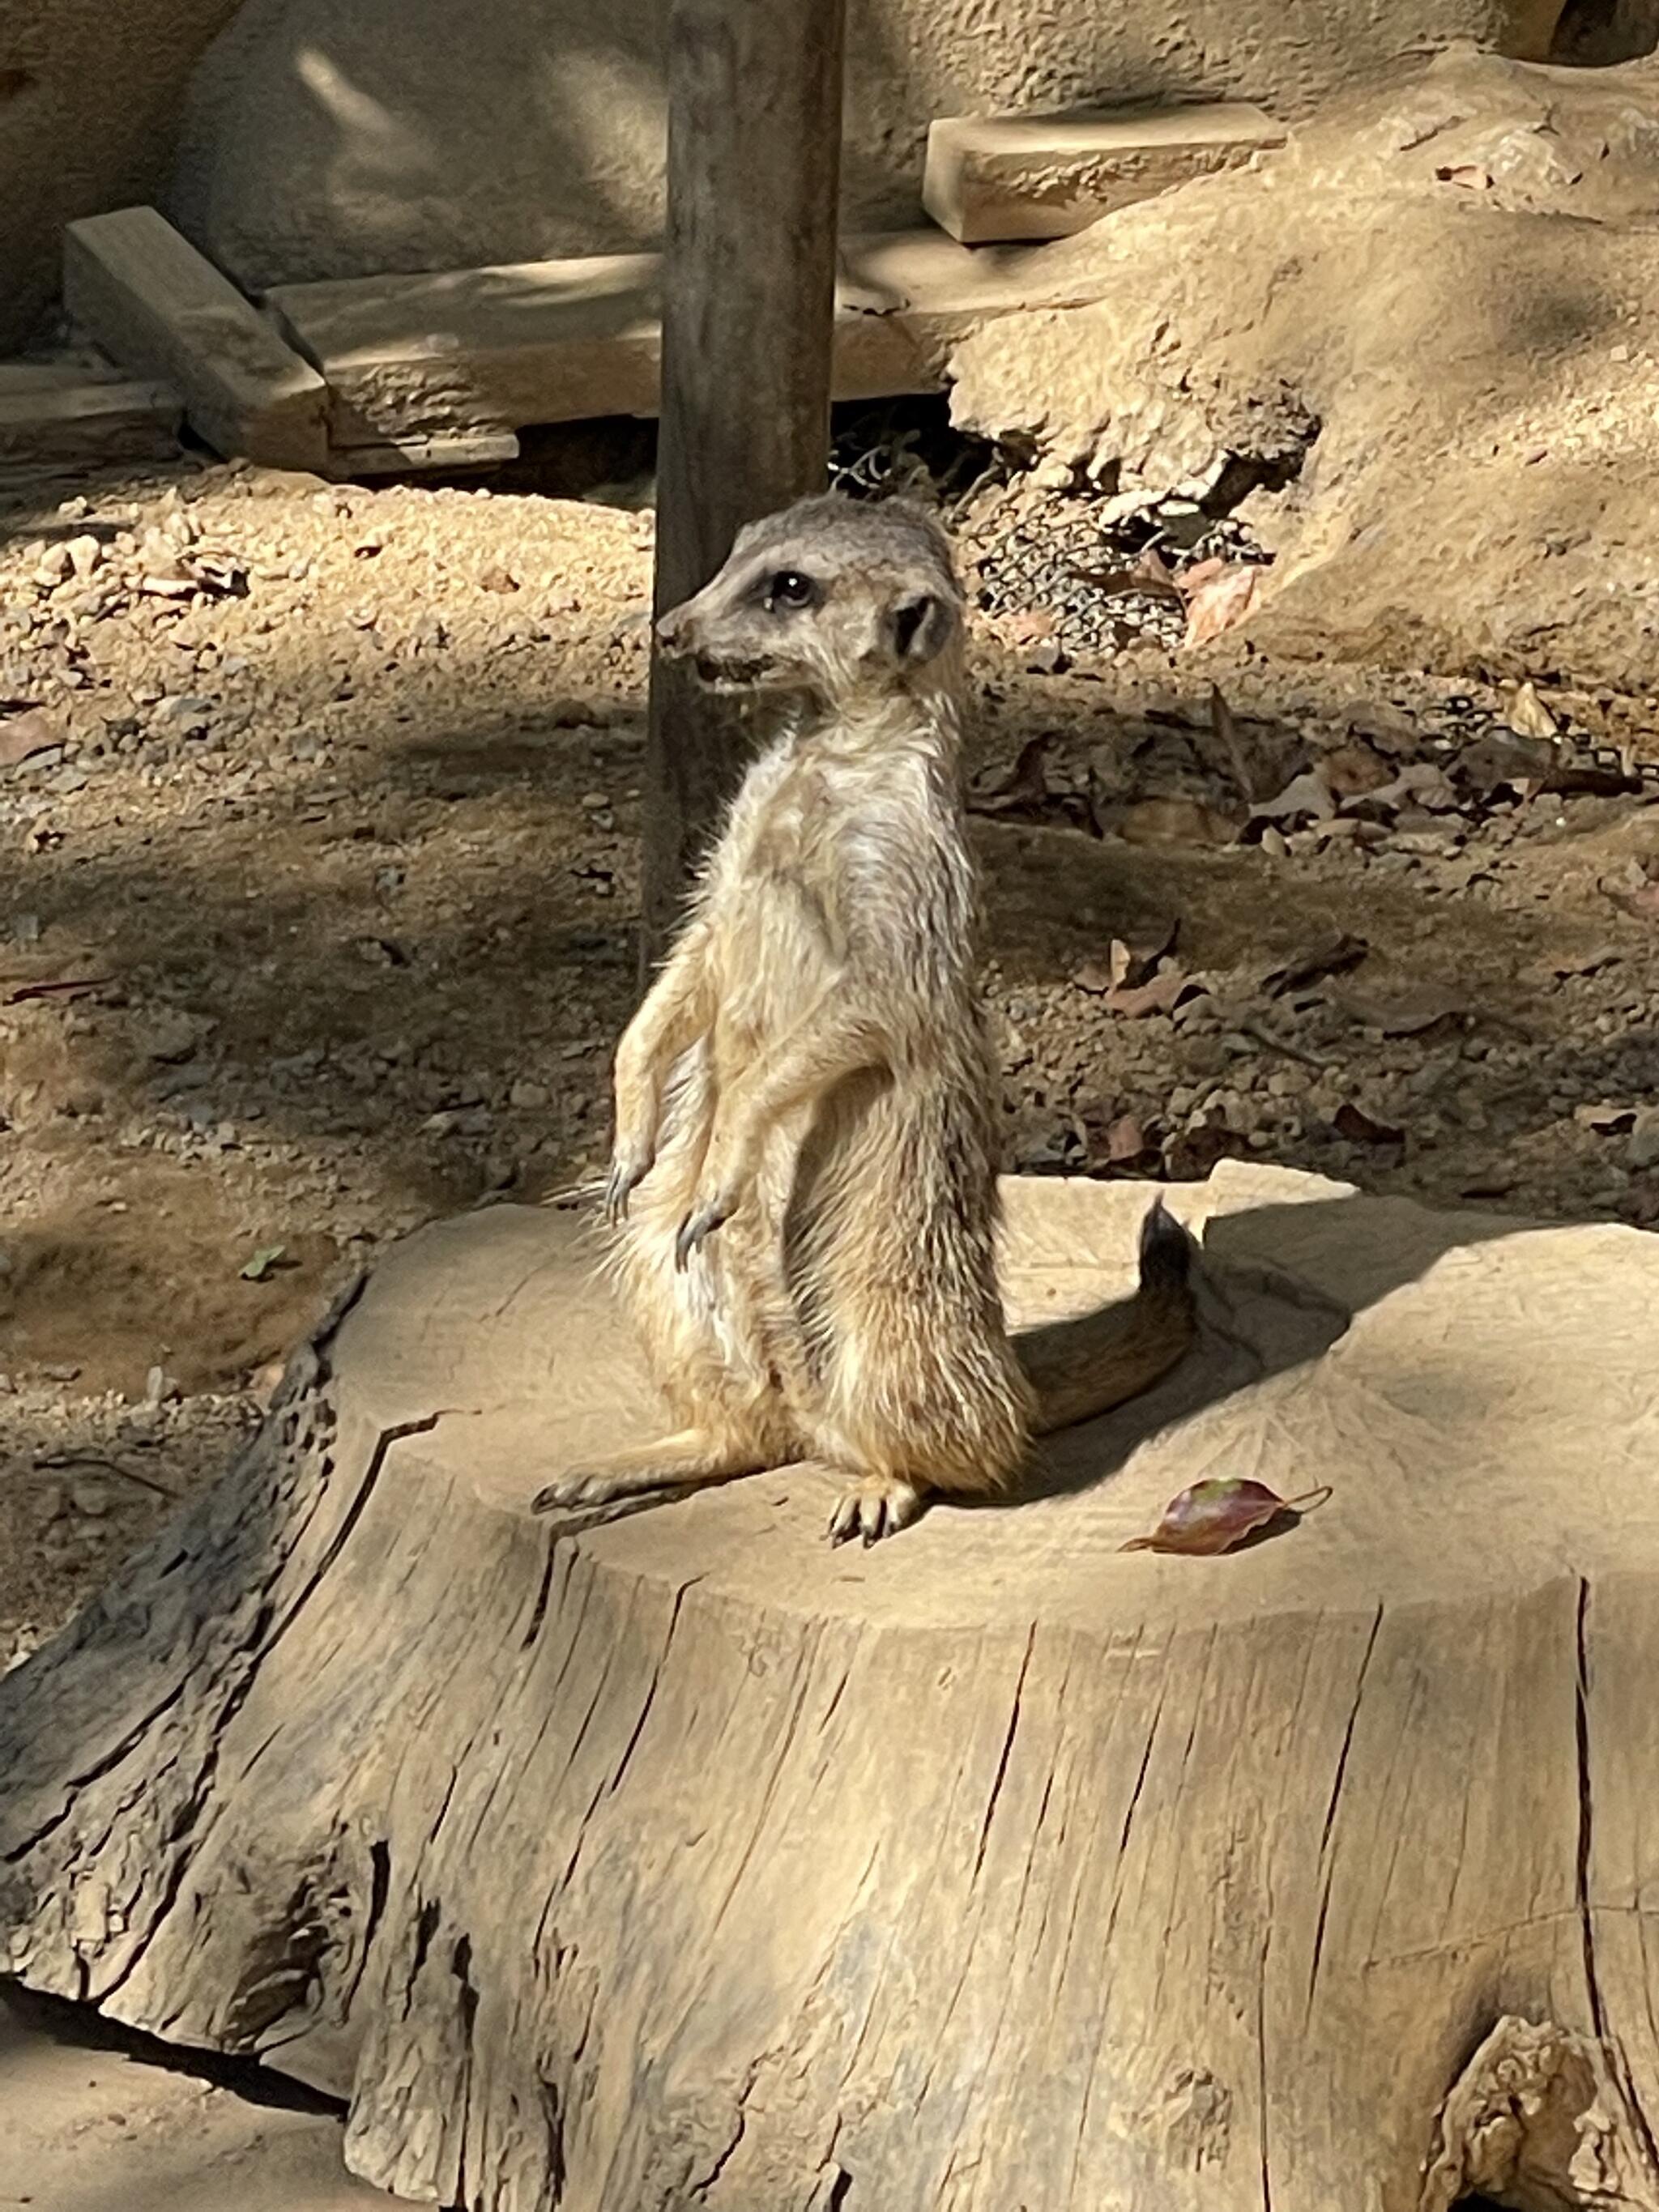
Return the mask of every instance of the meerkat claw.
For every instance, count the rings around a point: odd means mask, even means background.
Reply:
[[[617,1226],[626,1218],[630,1195],[648,1171],[648,1166],[630,1163],[613,1163],[605,1188],[602,1204],[605,1221],[611,1227]]]
[[[924,1498],[919,1486],[901,1478],[869,1477],[851,1487],[837,1503],[828,1531],[832,1548],[858,1537],[866,1549],[884,1538],[896,1534],[919,1517]]]
[[[602,1496],[586,1494],[591,1486],[582,1475],[565,1475],[547,1485],[537,1493],[532,1503],[532,1512],[539,1514],[571,1507],[601,1504],[606,1501]]]
[[[729,1210],[717,1204],[702,1207],[684,1219],[676,1237],[674,1252],[676,1270],[684,1273],[692,1253],[729,1218]]]

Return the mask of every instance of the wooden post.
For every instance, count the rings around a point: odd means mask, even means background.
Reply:
[[[826,482],[846,0],[673,0],[669,33],[668,226],[664,288],[655,613],[678,603],[716,573],[741,525],[822,488]],[[698,692],[682,669],[653,664],[643,842],[642,952],[647,972],[675,931],[688,878],[744,763],[746,734],[742,708]]]

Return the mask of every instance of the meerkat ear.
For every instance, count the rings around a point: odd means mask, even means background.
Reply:
[[[954,611],[945,599],[928,592],[919,592],[901,601],[892,617],[894,644],[900,660],[921,665],[935,658],[949,642],[955,622]]]

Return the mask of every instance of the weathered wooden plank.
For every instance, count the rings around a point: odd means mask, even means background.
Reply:
[[[80,347],[43,360],[0,362],[0,465],[10,474],[23,467],[59,468],[164,458],[177,451],[177,434],[183,419],[183,400],[170,384],[131,379],[88,349]]]
[[[1117,207],[1146,199],[1194,177],[1243,163],[1259,149],[1284,144],[1286,133],[1265,112],[1248,103],[1147,106],[1078,114],[939,118],[930,126],[922,197],[927,211],[955,239],[966,243],[1053,239],[1072,234]]]
[[[661,263],[653,253],[277,287],[264,303],[292,343],[319,368],[331,392],[331,441],[339,450],[492,433],[612,414],[655,415],[659,403]],[[988,320],[1026,307],[1079,305],[1095,296],[1098,282],[1078,269],[1049,268],[1041,247],[968,249],[933,228],[844,240],[834,333],[833,396],[842,399],[935,390],[952,348]],[[751,392],[757,361],[745,370]]]
[[[70,313],[120,365],[142,376],[162,379],[179,388],[191,426],[218,453],[279,467],[317,469],[327,459],[326,393],[323,380],[233,284],[152,208],[136,207],[73,222],[64,234],[64,295]]]

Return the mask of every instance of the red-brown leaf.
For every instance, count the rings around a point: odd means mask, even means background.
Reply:
[[[1230,1551],[1284,1513],[1299,1513],[1325,1501],[1330,1494],[1329,1485],[1287,1500],[1266,1486],[1246,1478],[1209,1479],[1188,1487],[1170,1502],[1152,1534],[1132,1539],[1119,1547],[1124,1552],[1146,1551],[1194,1556],[1215,1556]]]
[[[1206,988],[1177,966],[1170,965],[1142,986],[1114,988],[1105,994],[1102,1001],[1106,1011],[1129,1018],[1141,1018],[1152,1014],[1171,1012],[1185,998],[1203,995]]]
[[[1106,1156],[1109,1164],[1121,1166],[1140,1158],[1149,1150],[1147,1137],[1142,1124],[1133,1116],[1126,1115],[1117,1117],[1109,1127],[1106,1133]]]
[[[9,993],[3,1002],[7,1005],[17,1005],[52,996],[73,994],[103,988],[114,980],[108,976],[90,976],[24,984]]]
[[[1213,572],[1207,563],[1190,572],[1182,580],[1187,601],[1188,624],[1184,644],[1190,647],[1212,641],[1245,619],[1253,606],[1260,571],[1256,565],[1221,563]]]

